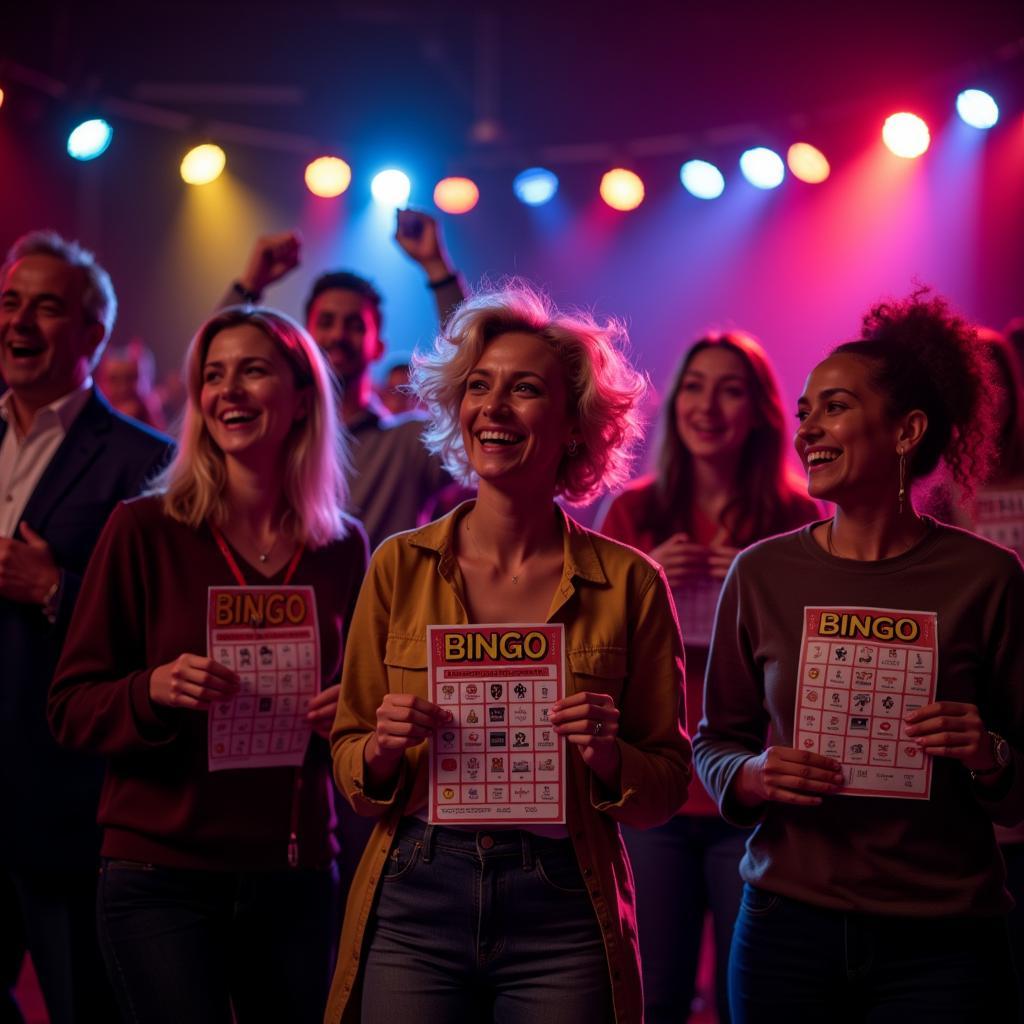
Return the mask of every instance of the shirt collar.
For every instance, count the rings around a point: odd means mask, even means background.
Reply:
[[[589,532],[569,516],[561,506],[557,506],[561,518],[563,529],[563,585],[571,582],[573,578],[596,584],[606,584],[608,580]],[[438,554],[440,571],[445,575],[449,573],[455,557],[453,540],[454,530],[465,514],[476,504],[471,500],[461,504],[446,516],[406,535],[406,541],[414,546],[430,550]]]
[[[49,414],[57,419],[65,435],[89,399],[93,386],[93,380],[90,375],[76,388],[36,411],[33,426],[37,422],[40,414]],[[10,425],[13,420],[11,405],[13,401],[13,393],[9,388],[0,398],[0,417]]]
[[[361,410],[359,415],[350,423],[345,426],[349,433],[354,434],[364,429],[385,424],[392,418],[391,414],[376,395],[372,395],[367,405]]]

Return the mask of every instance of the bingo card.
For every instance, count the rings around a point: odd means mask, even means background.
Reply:
[[[209,587],[208,595],[208,655],[237,672],[241,689],[233,700],[214,703],[208,717],[208,770],[302,765],[312,728],[305,717],[310,701],[318,693],[320,676],[320,648],[314,589],[308,586]]]
[[[938,666],[936,613],[860,607],[805,607],[794,731],[794,747],[826,755],[841,763],[845,784],[839,795],[929,799],[932,762],[906,734],[903,715],[934,701]]]
[[[1019,555],[1024,557],[1024,489],[1020,490],[984,490],[978,494],[976,501],[976,533],[1002,546],[1012,549]]]
[[[443,708],[448,721],[436,730],[429,755],[429,823],[518,824],[560,824],[565,822],[565,746],[548,721],[553,703],[564,695],[564,625],[476,625],[468,626],[428,626],[428,698]]]

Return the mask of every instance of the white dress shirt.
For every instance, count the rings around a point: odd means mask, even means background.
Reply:
[[[7,429],[0,447],[0,537],[11,538],[30,498],[43,474],[73,423],[89,399],[93,383],[90,377],[78,388],[36,411],[30,429],[24,437],[20,436],[11,405],[14,398],[9,390],[0,399],[0,416],[7,422]]]

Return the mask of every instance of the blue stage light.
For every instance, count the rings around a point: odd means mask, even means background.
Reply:
[[[556,195],[559,185],[558,178],[554,173],[544,168],[534,167],[523,171],[515,177],[513,184],[513,190],[517,198],[523,203],[530,206],[541,206],[550,201]]]
[[[110,124],[102,119],[97,118],[84,121],[76,126],[68,136],[67,145],[67,153],[75,159],[82,161],[92,160],[106,151],[112,140],[113,130]]]
[[[371,190],[374,200],[379,204],[395,208],[404,207],[409,198],[411,190],[411,183],[409,177],[402,171],[395,169],[389,169],[380,172],[372,179]]]
[[[963,121],[973,127],[980,129],[989,129],[997,123],[999,116],[998,106],[992,96],[982,90],[974,89],[963,90],[958,96],[956,103],[957,112]]]
[[[774,189],[782,183],[785,175],[785,166],[780,156],[770,149],[763,147],[757,147],[746,151],[742,155],[739,162],[742,173],[749,183],[760,189]]]
[[[723,193],[725,186],[725,181],[721,172],[714,164],[702,160],[694,159],[683,164],[680,171],[681,183],[688,192],[698,198],[709,200],[717,198]]]

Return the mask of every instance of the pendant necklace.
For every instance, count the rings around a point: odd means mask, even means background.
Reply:
[[[469,537],[472,544],[478,555],[483,561],[488,562],[489,560],[484,554],[471,532],[468,515],[465,522],[465,528],[466,532]],[[513,585],[518,585],[520,577],[518,573],[509,575]],[[520,572],[522,571],[520,567]]]

